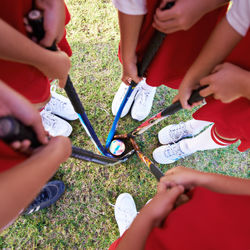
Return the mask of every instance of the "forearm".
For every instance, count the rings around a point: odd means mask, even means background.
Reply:
[[[126,61],[130,61],[131,59],[133,60],[136,54],[135,53],[140,31],[144,16],[142,15],[128,15],[121,12],[118,12],[119,20],[121,44],[121,52],[123,63],[126,63]]]
[[[244,195],[250,195],[250,180],[248,179],[238,178],[219,174],[209,173],[202,173],[197,179],[197,185],[200,186],[204,187],[215,192],[223,193],[227,194]]]
[[[117,250],[125,250],[129,249],[138,250],[142,250],[145,248],[145,244],[148,237],[153,228],[153,221],[143,215],[143,212],[137,215],[137,216],[121,240],[117,248]]]
[[[58,168],[61,163],[65,160],[65,155],[67,158],[69,150],[64,150],[59,145],[56,149],[54,142],[48,146],[45,146],[41,151],[35,154],[22,163],[0,174],[0,197],[2,206],[0,208],[0,230],[18,215],[20,211],[26,207],[32,201],[42,188],[45,183],[51,178]],[[59,141],[66,149],[70,145],[69,142],[65,145],[65,139]]]
[[[2,38],[0,42],[0,58],[5,60],[22,63],[30,65],[40,69],[44,64],[48,64],[48,62],[54,61],[54,57],[53,52],[47,50],[38,45],[23,35],[1,19],[0,20],[0,37]]]
[[[237,44],[242,38],[240,34],[234,30],[225,18],[217,25],[217,26],[194,63],[188,71],[185,77],[185,81],[193,81],[199,82],[201,78],[211,73],[213,69],[217,64],[221,63]]]
[[[209,12],[218,8],[226,4],[229,4],[227,3],[231,0],[205,0],[207,1],[203,1],[204,5],[205,13],[209,13]]]

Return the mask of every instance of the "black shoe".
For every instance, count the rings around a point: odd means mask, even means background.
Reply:
[[[51,181],[49,182],[44,186],[39,194],[27,208],[23,213],[24,214],[30,214],[44,208],[46,208],[50,206],[54,203],[61,197],[65,190],[65,186],[63,182],[58,180],[54,180],[56,181]]]

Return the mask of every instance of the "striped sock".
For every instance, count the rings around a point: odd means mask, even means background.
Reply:
[[[228,141],[220,138],[216,135],[214,125],[208,128],[197,136],[193,138],[187,139],[182,140],[180,143],[180,147],[183,152],[187,154],[189,154],[193,153],[197,151],[202,151],[212,149],[224,148],[228,146],[237,141],[237,139],[232,141]]]

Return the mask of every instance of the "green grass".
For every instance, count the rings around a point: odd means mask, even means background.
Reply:
[[[30,216],[22,216],[8,229],[3,232],[0,237],[0,248],[41,249],[79,249],[106,249],[119,235],[114,217],[113,208],[109,203],[114,203],[117,196],[123,192],[130,192],[135,199],[138,209],[142,207],[145,202],[155,194],[156,180],[135,155],[124,164],[107,167],[70,159],[61,166],[55,177],[64,181],[66,185],[66,191],[62,199],[50,208]],[[88,0],[66,0],[73,19],[68,26],[68,39],[73,49],[71,76],[83,104],[100,140],[104,144],[107,135],[112,123],[111,105],[113,97],[120,84],[121,69],[117,56],[119,34],[116,11],[112,5],[111,0],[92,1]],[[160,166],[164,171],[178,165],[182,165],[201,170],[249,178],[249,152],[241,153],[237,151],[237,145],[233,145],[226,149],[203,152],[199,152],[187,158],[170,165]],[[152,159],[152,151],[157,145],[157,133],[159,129],[166,125],[190,119],[192,115],[186,111],[182,111],[170,117],[147,132],[137,139],[143,152]],[[74,129],[71,139],[73,144],[97,152],[77,120],[71,123]],[[165,87],[158,88],[151,114],[154,114],[170,103],[176,92]],[[139,124],[128,116],[119,122],[119,131],[129,131]]]

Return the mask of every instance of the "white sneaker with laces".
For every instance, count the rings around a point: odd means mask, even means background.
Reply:
[[[158,134],[158,139],[161,144],[168,144],[172,143],[177,142],[182,139],[187,137],[191,137],[195,135],[189,130],[184,122],[180,122],[179,124],[175,124],[167,126],[160,130]]]
[[[202,121],[201,121],[193,119],[185,122],[180,122],[179,124],[175,124],[167,126],[159,131],[158,136],[159,142],[162,144],[168,144],[177,142],[183,139],[188,137],[192,137],[198,134],[206,127],[212,124],[210,123],[212,122]]]
[[[184,140],[177,143],[171,145],[167,145],[161,146],[157,148],[153,151],[153,157],[156,162],[160,164],[170,164],[180,159],[192,154],[195,152],[184,153],[182,148],[181,142],[182,144],[186,140]]]
[[[67,120],[74,120],[78,119],[78,116],[73,107],[69,99],[65,97],[62,95],[56,93],[52,85],[51,90],[51,99],[44,109],[47,111],[51,112],[51,113],[61,117]]]
[[[127,230],[135,218],[137,214],[136,206],[134,201],[131,195],[127,193],[123,193],[119,195],[116,201],[114,210],[115,214],[115,218],[117,222],[120,234],[120,236]]]
[[[129,86],[122,82],[117,92],[116,93],[112,103],[112,112],[114,116],[116,115],[122,102],[129,87]],[[128,114],[129,111],[134,100],[136,94],[139,88],[142,83],[142,81],[137,84],[137,85],[134,89],[126,103],[123,110],[121,114],[121,118]]]
[[[43,125],[46,131],[48,131],[51,136],[59,136],[59,135],[68,137],[71,133],[72,132],[72,128],[70,124],[64,120],[52,114],[52,113],[45,110],[42,110],[40,113],[42,120]]]
[[[131,115],[133,119],[140,121],[144,120],[149,114],[151,110],[153,103],[154,98],[156,91],[156,87],[152,87],[146,84],[146,83],[145,79],[144,81],[137,92],[133,106],[131,111]]]

